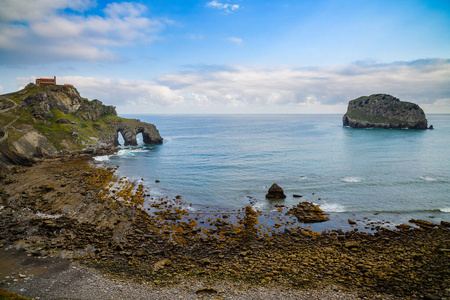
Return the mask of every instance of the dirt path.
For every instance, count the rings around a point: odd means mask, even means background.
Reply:
[[[9,123],[4,126],[3,127],[0,131],[1,133],[2,131],[3,135],[0,139],[0,143],[4,142],[8,137],[8,135],[7,128],[14,124],[19,118],[19,116],[15,116],[15,119]],[[0,110],[0,115],[4,115],[6,114],[17,107],[17,103],[9,99],[2,96],[0,96],[0,101],[8,101],[14,104],[12,106],[2,110]]]

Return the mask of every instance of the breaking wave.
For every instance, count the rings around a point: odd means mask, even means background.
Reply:
[[[427,176],[423,176],[419,177],[419,178],[425,181],[431,181],[429,182],[436,181],[437,181],[437,179],[433,177]]]
[[[323,211],[328,212],[344,212],[346,211],[345,207],[339,204],[335,203],[327,203],[323,204],[320,204],[319,206]]]
[[[340,179],[344,182],[351,183],[357,183],[362,181],[362,179],[358,177],[348,176],[344,177]]]
[[[94,157],[94,160],[97,161],[101,162],[104,161],[108,161],[110,157],[110,155],[106,155],[102,156],[98,156]]]

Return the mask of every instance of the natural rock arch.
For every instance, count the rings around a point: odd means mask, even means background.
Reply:
[[[156,128],[153,124],[144,123],[139,121],[140,120],[135,120],[135,122],[130,122],[134,124],[130,124],[129,122],[122,122],[117,125],[114,140],[114,145],[119,147],[118,135],[120,131],[124,140],[124,146],[137,146],[137,134],[142,134],[144,144],[160,144],[163,140],[160,136]]]

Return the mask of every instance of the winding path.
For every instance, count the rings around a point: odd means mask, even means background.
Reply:
[[[8,137],[8,132],[6,131],[8,127],[14,124],[20,116],[15,116],[14,120],[9,123],[5,125],[4,125],[2,129],[0,129],[0,133],[3,133],[3,135],[0,139],[0,143],[4,142]],[[8,115],[10,114],[6,114],[11,110],[14,109],[17,107],[17,103],[12,100],[7,98],[3,96],[0,96],[0,101],[8,101],[14,104],[12,106],[2,110],[0,110],[0,115]]]

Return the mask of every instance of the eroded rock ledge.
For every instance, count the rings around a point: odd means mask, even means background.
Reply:
[[[343,126],[358,128],[398,128],[421,129],[428,129],[428,122],[424,112],[417,104],[401,101],[399,99],[387,94],[375,94],[373,95],[360,97],[349,102],[347,112],[343,117]]]

